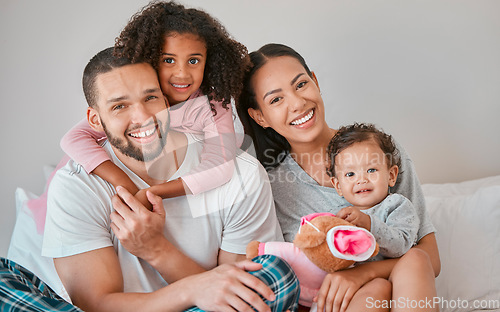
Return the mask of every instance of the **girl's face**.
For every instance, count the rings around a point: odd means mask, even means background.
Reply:
[[[249,109],[248,113],[258,124],[264,127],[270,127],[287,139],[293,148],[294,143],[309,143],[319,136],[328,127],[325,122],[323,101],[321,97],[316,78],[308,75],[304,67],[295,58],[288,56],[280,56],[268,60],[266,64],[255,73],[251,82],[259,109]]]
[[[172,33],[167,35],[162,49],[162,53],[159,66],[158,74],[162,91],[166,97],[170,105],[175,105],[188,99],[202,84],[207,54],[207,50],[204,42],[198,36],[188,33],[184,34]]]

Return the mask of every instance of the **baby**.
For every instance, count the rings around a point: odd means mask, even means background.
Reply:
[[[350,222],[355,225],[369,230],[374,236],[380,247],[379,255],[369,260],[378,260],[399,257],[406,253],[416,242],[420,219],[411,202],[405,197],[399,194],[390,194],[388,190],[396,184],[400,163],[399,153],[391,136],[379,130],[372,124],[356,124],[340,128],[330,142],[328,147],[329,161],[327,171],[331,178],[331,182],[339,194],[345,198],[352,206],[346,207],[340,210],[337,216]]]

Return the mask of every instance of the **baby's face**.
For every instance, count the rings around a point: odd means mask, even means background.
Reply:
[[[367,209],[381,202],[387,196],[389,186],[394,186],[399,168],[395,166],[388,168],[387,158],[377,143],[373,141],[367,141],[354,144],[344,150],[335,157],[335,166],[336,176],[331,180],[339,194],[352,204],[362,209]]]

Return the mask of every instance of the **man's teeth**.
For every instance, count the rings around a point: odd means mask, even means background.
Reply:
[[[155,130],[155,128],[153,128],[153,129],[141,132],[135,133],[131,133],[130,136],[137,138],[143,138],[149,136],[153,134]]]
[[[295,120],[290,123],[293,125],[300,125],[306,122],[311,119],[314,114],[314,110],[311,110],[311,112],[305,116],[297,120]]]
[[[172,86],[174,86],[176,88],[185,88],[189,86],[189,84],[182,85],[176,84],[172,84]]]

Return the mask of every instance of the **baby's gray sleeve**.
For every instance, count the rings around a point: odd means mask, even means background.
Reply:
[[[417,235],[420,224],[420,220],[415,209],[410,201],[406,198],[398,194],[394,194],[388,196],[380,205],[369,214],[371,219],[371,231],[380,247],[380,254],[385,257],[394,258],[404,255],[417,241]]]

